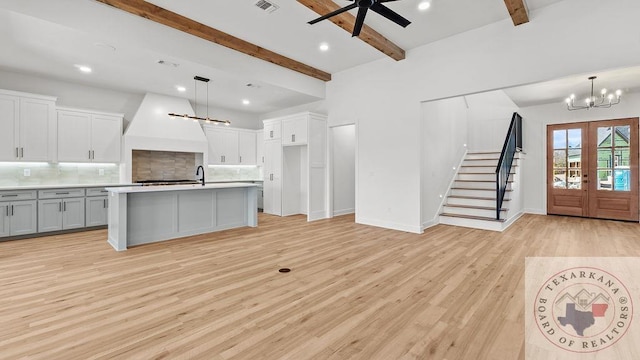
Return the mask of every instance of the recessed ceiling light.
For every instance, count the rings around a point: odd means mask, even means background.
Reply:
[[[430,1],[422,1],[418,4],[418,8],[420,11],[424,11],[430,8]]]
[[[84,65],[80,65],[76,64],[77,65],[74,65],[78,70],[84,73],[91,73],[92,71],[92,69],[88,66]]]
[[[186,90],[187,89],[183,86],[176,86],[176,90],[180,92],[185,92]]]
[[[320,51],[328,51],[329,49],[329,45],[326,43],[321,43],[319,46]]]
[[[242,101],[243,105],[249,105],[250,103],[251,102],[247,99],[243,99]]]

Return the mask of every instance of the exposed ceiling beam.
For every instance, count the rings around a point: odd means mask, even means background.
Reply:
[[[527,6],[526,8],[525,0],[504,0],[506,6],[508,10],[514,24],[516,26],[529,22],[528,13]]]
[[[405,51],[401,48],[365,24],[362,29],[361,33],[358,37],[365,42],[397,61],[405,59]],[[330,0],[296,0],[300,3],[322,16],[336,10],[342,7]],[[355,25],[356,17],[347,12],[332,17],[328,19],[346,31],[351,34]]]
[[[331,74],[302,63],[269,50],[263,48],[213,28],[143,0],[95,0],[100,2],[153,21],[173,28],[209,41],[257,58],[292,70],[324,81],[331,81]]]

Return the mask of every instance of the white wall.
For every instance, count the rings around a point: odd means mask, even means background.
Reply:
[[[519,109],[508,96],[501,90],[483,93],[470,95],[465,97],[468,107],[468,122],[469,126],[468,137],[468,147],[470,151],[501,151],[513,113]]]
[[[421,108],[422,138],[422,223],[425,228],[437,223],[438,211],[441,203],[446,196],[450,184],[459,165],[467,150],[468,132],[469,123],[467,106],[463,97],[452,98],[423,103]]]
[[[331,171],[332,175],[333,216],[355,213],[355,125],[345,125],[336,127],[330,128],[331,133],[332,153],[332,166]]]
[[[621,103],[608,109],[597,109],[573,111],[566,110],[566,105],[560,101],[556,104],[549,104],[522,108],[518,111],[523,117],[523,143],[526,153],[526,159],[522,161],[523,171],[523,177],[524,204],[525,212],[546,214],[546,126],[549,124],[566,123],[636,117],[640,116],[640,94],[623,95]]]
[[[20,91],[45,95],[56,96],[57,100],[56,105],[60,106],[81,108],[108,112],[123,113],[125,120],[125,126],[132,119],[140,104],[145,94],[139,94],[112,90],[79,84],[62,81],[55,79],[37,75],[13,72],[0,70],[0,88],[4,89]]]
[[[286,116],[304,112],[310,112],[324,115],[328,114],[326,102],[323,100],[313,102],[293,107],[287,108],[272,112],[261,114],[259,117],[260,120],[264,120],[274,118]],[[262,121],[260,121],[260,128],[263,128]]]
[[[406,59],[400,62],[384,59],[353,68],[333,75],[333,80],[327,84],[327,101],[329,112],[329,126],[356,122],[358,142],[357,186],[358,192],[356,222],[415,232],[421,232],[421,178],[420,102],[498,89],[606,69],[633,66],[640,63],[640,0],[566,0],[530,13],[531,22],[517,27],[508,19],[408,51]],[[608,31],[594,31],[594,23],[601,29],[611,29],[615,35]]]
[[[125,130],[141,104],[144,94],[102,88],[63,81],[38,75],[0,70],[0,89],[12,90],[54,96],[58,98],[56,104],[60,106],[80,108],[109,112],[124,113],[124,128]],[[258,114],[222,108],[210,107],[209,111],[210,117],[232,121],[232,127],[251,129],[263,128]],[[203,115],[207,108],[199,104],[198,109],[198,115]]]

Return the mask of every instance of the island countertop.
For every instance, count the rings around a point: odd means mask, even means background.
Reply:
[[[112,193],[136,193],[153,192],[176,191],[212,189],[225,189],[232,188],[255,187],[259,186],[253,183],[239,182],[233,182],[231,183],[208,183],[204,185],[200,184],[174,185],[143,186],[115,187],[107,187],[106,190]]]

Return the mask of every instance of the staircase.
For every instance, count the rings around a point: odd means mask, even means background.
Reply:
[[[468,152],[462,164],[459,169],[439,217],[439,223],[444,224],[498,231],[502,231],[521,214],[517,206],[513,208],[517,211],[510,211],[514,199],[514,179],[518,178],[518,165],[519,159],[516,154],[508,181],[504,201],[500,213],[500,220],[496,220],[496,168],[501,152]]]

